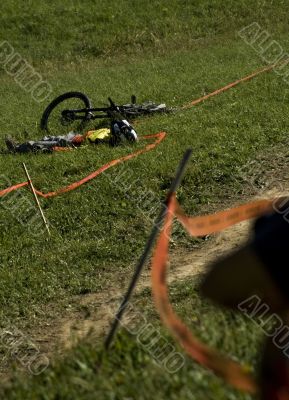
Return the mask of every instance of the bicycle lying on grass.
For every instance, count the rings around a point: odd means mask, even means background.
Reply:
[[[105,107],[93,107],[91,102],[87,95],[81,92],[72,91],[62,94],[53,100],[46,108],[41,118],[40,125],[41,129],[60,134],[68,129],[75,132],[81,132],[84,128],[87,122],[98,119],[133,119],[140,116],[161,113],[166,113],[173,110],[167,108],[165,104],[158,104],[151,102],[147,102],[140,104],[136,104],[136,96],[131,96],[131,103],[123,105],[116,105],[109,96],[109,105]]]

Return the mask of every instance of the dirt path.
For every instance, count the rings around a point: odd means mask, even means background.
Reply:
[[[126,275],[125,277],[119,277],[118,286],[114,286],[100,293],[93,293],[74,297],[71,311],[68,311],[64,317],[57,318],[51,325],[41,326],[31,334],[33,340],[38,344],[42,354],[46,354],[50,360],[64,354],[86,336],[88,335],[97,341],[103,340],[103,338],[107,332],[114,313],[116,311],[124,291],[128,284],[130,277]],[[170,261],[170,270],[167,282],[172,283],[177,280],[184,280],[188,277],[192,277],[204,273],[208,264],[215,259],[247,240],[249,233],[250,223],[245,222],[226,230],[226,231],[211,238],[205,241],[200,248],[193,251],[182,251],[178,250],[172,253]],[[150,288],[150,269],[146,268],[137,286],[136,293],[140,293],[146,288]],[[121,280],[123,284],[119,284]]]
[[[108,330],[110,322],[122,296],[129,280],[127,276],[125,285],[117,288],[112,288],[103,293],[93,294],[78,296],[76,300],[81,307],[83,307],[84,313],[76,313],[58,322],[58,329],[53,333],[57,338],[59,348],[64,349],[69,349],[88,334],[93,335],[95,339],[103,337]],[[208,240],[201,247],[201,248],[191,252],[177,251],[172,254],[170,262],[170,270],[167,282],[172,283],[177,280],[178,281],[204,273],[210,262],[232,250],[249,239],[251,223],[246,221],[230,228]],[[150,272],[147,267],[137,286],[136,293],[140,293],[146,288],[151,288],[150,276]]]
[[[112,317],[118,306],[120,300],[128,283],[130,277],[125,276],[125,284],[108,289],[102,293],[79,296],[75,299],[83,310],[82,312],[74,313],[59,321],[53,333],[54,340],[56,340],[58,349],[69,349],[88,334],[92,335],[96,339],[102,338],[108,330]],[[200,248],[193,251],[176,251],[172,253],[170,261],[170,271],[168,277],[168,282],[172,283],[177,280],[178,281],[204,273],[208,265],[217,258],[231,251],[247,241],[250,235],[252,221],[245,221],[230,228],[219,234],[212,237],[203,244]],[[140,293],[146,288],[151,287],[150,278],[150,269],[146,268],[137,286],[136,293]],[[289,184],[284,181],[280,188],[268,191],[257,198],[271,198],[283,195],[287,184],[288,191],[289,193]]]

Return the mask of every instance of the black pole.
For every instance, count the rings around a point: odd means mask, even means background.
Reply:
[[[161,209],[160,213],[156,219],[150,236],[147,242],[143,253],[138,262],[133,276],[130,284],[118,310],[112,323],[111,327],[107,336],[105,340],[105,349],[108,350],[112,342],[120,321],[125,311],[132,294],[139,278],[153,246],[156,238],[158,234],[159,229],[163,222],[167,209],[167,204],[173,193],[175,193],[181,182],[187,165],[192,153],[192,149],[188,149],[185,153],[179,165],[174,179],[171,184],[171,186],[167,195],[166,201],[161,205]]]

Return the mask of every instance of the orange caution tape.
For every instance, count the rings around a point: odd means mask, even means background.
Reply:
[[[54,146],[52,149],[52,151],[57,152],[62,152],[73,151],[73,148],[71,147],[64,147]]]
[[[1,197],[10,193],[19,189],[28,185],[28,184],[27,180],[26,182],[23,182],[19,184],[14,185],[1,191],[0,192],[0,197]]]
[[[143,139],[147,139],[156,138],[156,142],[150,145],[148,145],[143,149],[136,152],[130,155],[110,162],[91,174],[81,180],[70,185],[53,192],[46,193],[46,194],[39,191],[36,192],[39,196],[47,198],[56,196],[63,193],[73,190],[94,178],[103,172],[107,169],[119,163],[135,157],[143,153],[151,150],[159,144],[164,138],[166,134],[165,132],[161,132],[154,135],[149,135],[143,136]],[[185,109],[192,107],[212,97],[222,93],[236,86],[241,83],[252,79],[257,76],[261,74],[272,70],[279,65],[285,64],[289,60],[283,60],[283,61],[266,67],[258,70],[249,75],[223,87],[209,94],[199,98],[183,106],[182,108]],[[22,183],[0,191],[0,197],[29,184],[26,182]],[[56,150],[60,150],[58,147]]]
[[[56,191],[52,191],[47,193],[44,193],[38,190],[35,191],[40,197],[47,198],[54,197],[70,191],[74,190],[79,187],[95,178],[106,170],[118,164],[129,160],[149,151],[153,150],[156,146],[160,144],[163,139],[165,138],[166,134],[165,132],[158,132],[160,133],[150,135],[146,135],[141,138],[146,140],[155,139],[153,143],[147,145],[143,148],[135,152],[123,157],[111,161],[101,167],[94,172],[90,174],[84,178],[65,187],[61,188]],[[22,182],[22,183],[15,185],[0,191],[0,197],[4,196],[11,192],[19,189],[28,185],[28,182]]]
[[[199,217],[190,217],[185,214],[176,200],[175,196],[172,196],[168,204],[164,225],[160,233],[152,262],[152,287],[155,304],[160,314],[162,320],[177,340],[191,357],[201,365],[210,369],[227,382],[237,388],[252,393],[257,392],[257,385],[253,377],[245,367],[221,354],[203,343],[196,337],[191,332],[188,328],[178,317],[174,312],[169,300],[167,283],[166,282],[166,272],[168,259],[169,243],[174,216],[176,216],[189,233],[193,236],[202,236],[221,231],[226,228],[242,221],[257,217],[273,210],[273,203],[277,200],[264,200],[256,201],[234,208],[211,215]]]
[[[287,60],[282,60],[284,61],[274,64],[273,64],[258,70],[243,78],[239,79],[234,82],[227,85],[219,89],[215,90],[215,91],[197,99],[187,104],[183,105],[182,109],[187,109],[192,107],[210,98],[220,94],[242,83],[250,80],[265,72],[268,72],[281,65],[289,61]]]

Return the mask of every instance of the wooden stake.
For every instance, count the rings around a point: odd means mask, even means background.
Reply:
[[[22,163],[28,182],[28,183],[30,187],[33,194],[34,199],[37,207],[39,211],[46,228],[49,236],[51,236],[51,235],[48,223],[42,209],[38,198],[34,187],[30,177],[26,166],[24,162]]]

